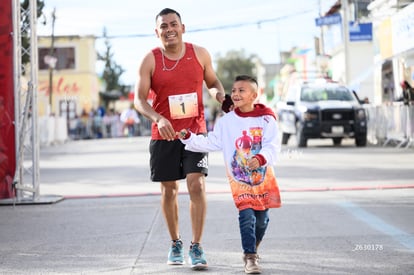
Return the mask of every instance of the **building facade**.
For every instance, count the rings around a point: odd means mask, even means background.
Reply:
[[[40,36],[38,39],[39,63],[38,104],[39,116],[51,114],[69,119],[73,118],[76,114],[80,114],[83,110],[88,111],[99,106],[99,92],[100,88],[98,76],[96,72],[97,54],[95,47],[95,36],[54,36],[52,45],[52,36]]]
[[[414,1],[382,0],[377,0],[372,2],[369,6],[373,20],[375,37],[375,93],[377,97],[381,98],[382,102],[386,102],[401,101],[403,96],[401,82],[406,81],[412,86],[414,86]]]

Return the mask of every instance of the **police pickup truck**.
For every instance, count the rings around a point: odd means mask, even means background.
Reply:
[[[344,138],[354,138],[356,146],[366,146],[367,140],[367,115],[356,94],[345,86],[339,84],[334,82],[319,81],[313,82],[305,82],[303,81],[289,86],[285,99],[277,103],[277,110],[280,128],[282,135],[282,144],[287,144],[291,135],[296,135],[297,147],[306,147],[308,139],[323,139],[330,138],[336,146],[340,145]]]

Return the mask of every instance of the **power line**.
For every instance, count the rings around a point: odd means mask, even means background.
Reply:
[[[209,31],[222,30],[240,28],[252,25],[260,26],[264,24],[280,21],[315,11],[316,10],[306,10],[283,16],[251,22],[247,22],[225,25],[215,26],[203,28],[185,30],[188,33],[204,32]],[[154,36],[154,33],[148,34],[131,34],[117,35],[105,36],[107,37],[102,36],[98,36],[95,38],[100,39],[104,38],[108,39],[131,38],[139,38],[150,37]]]

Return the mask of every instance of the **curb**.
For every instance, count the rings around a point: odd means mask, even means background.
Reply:
[[[325,187],[303,188],[290,188],[280,189],[280,192],[316,192],[339,191],[356,191],[379,190],[402,189],[410,189],[414,188],[414,185],[381,185],[377,186],[360,186],[338,187]],[[86,195],[71,195],[63,196],[64,199],[92,199],[113,198],[134,197],[157,196],[161,195],[161,192],[145,192],[141,193],[116,194]],[[206,194],[224,194],[231,193],[230,191],[207,191]],[[188,192],[180,192],[177,194],[181,195],[188,194]]]

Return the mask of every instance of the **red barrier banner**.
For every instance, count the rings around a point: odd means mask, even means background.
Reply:
[[[13,39],[12,34],[13,30],[12,9],[12,0],[2,0],[0,3],[0,73],[0,198],[11,198],[15,196],[12,190],[12,184],[15,171],[16,163],[15,136],[15,128],[13,123],[14,119],[14,92],[13,69]]]

